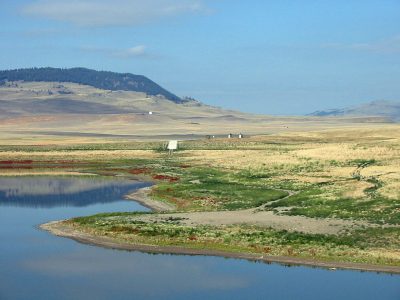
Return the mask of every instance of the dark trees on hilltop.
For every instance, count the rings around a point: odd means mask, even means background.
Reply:
[[[149,95],[160,95],[174,102],[183,102],[180,98],[166,90],[151,80],[144,76],[127,73],[119,73],[104,71],[97,71],[84,68],[73,68],[69,69],[53,68],[31,68],[11,70],[0,71],[0,82],[7,80],[10,81],[29,81],[64,82],[68,82],[89,85],[97,88],[109,90],[118,90],[143,92]]]

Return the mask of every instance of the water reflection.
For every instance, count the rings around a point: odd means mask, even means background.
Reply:
[[[41,208],[66,207],[70,206],[81,207],[99,203],[106,203],[120,201],[121,195],[127,194],[129,191],[149,185],[145,183],[140,183],[132,181],[102,178],[100,177],[79,178],[63,177],[59,178],[51,177],[17,177],[13,178],[0,178],[0,206],[11,206]]]
[[[72,240],[58,237],[37,229],[37,225],[45,222],[104,212],[129,211],[147,209],[132,201],[121,200],[124,193],[148,184],[123,180],[100,178],[32,177],[0,178],[0,299],[97,299],[172,299],[176,300],[193,299],[325,299],[360,299],[364,300],[385,299],[399,299],[400,295],[399,277],[385,274],[364,273],[349,271],[330,272],[325,270],[300,267],[289,268],[275,264],[253,263],[245,260],[229,259],[218,257],[163,255],[154,255],[143,253],[112,250],[78,243]]]

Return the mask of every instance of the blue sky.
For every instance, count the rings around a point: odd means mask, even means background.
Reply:
[[[9,69],[38,66],[71,67],[81,66],[101,70],[107,70],[145,75],[180,96],[192,96],[206,103],[249,112],[273,114],[303,114],[320,109],[341,107],[374,100],[400,100],[400,0],[337,0],[333,1],[257,0],[88,0],[0,0],[0,69]]]

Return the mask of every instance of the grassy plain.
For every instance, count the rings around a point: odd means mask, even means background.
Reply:
[[[105,214],[70,220],[66,224],[98,236],[105,236],[135,244],[174,246],[266,255],[285,255],[319,260],[355,262],[400,266],[400,125],[374,125],[315,131],[302,131],[252,137],[244,139],[205,139],[182,142],[179,150],[172,157],[161,151],[163,143],[158,142],[118,142],[36,146],[32,145],[0,146],[0,171],[2,175],[48,172],[50,167],[56,172],[85,172],[150,179],[156,182],[149,195],[154,199],[170,203],[175,207],[174,216],[163,217],[163,213],[151,213],[152,218],[133,213]],[[255,217],[270,213],[288,222],[292,219],[325,223],[340,221],[344,224],[334,234],[328,231],[324,234],[297,227],[284,229],[269,222],[246,224],[210,224],[205,218],[203,223],[190,224],[190,213],[233,211],[239,221],[242,213],[251,211]]]

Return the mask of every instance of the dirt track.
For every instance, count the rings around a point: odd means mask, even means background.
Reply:
[[[300,216],[293,216],[277,215],[270,211],[266,211],[255,209],[245,209],[247,210],[227,211],[201,212],[191,212],[160,214],[138,216],[137,219],[148,222],[162,221],[172,217],[183,219],[179,222],[186,225],[220,225],[247,224],[268,227],[280,230],[296,231],[309,233],[322,234],[336,234],[345,229],[352,229],[364,225],[368,225],[364,222],[359,222],[336,219],[317,219]],[[156,211],[172,211],[174,208],[165,203],[153,200],[148,195],[151,189],[148,188],[139,190],[134,193],[127,196],[128,199],[134,200]],[[293,194],[289,192],[289,196]]]

